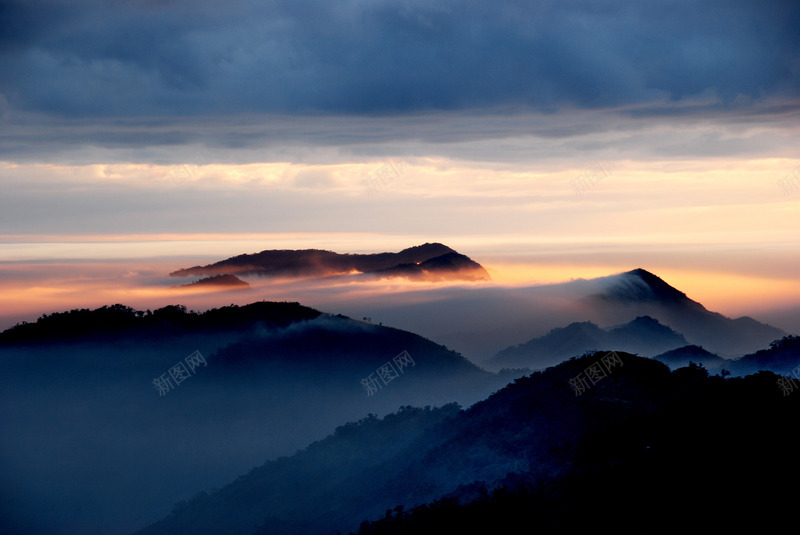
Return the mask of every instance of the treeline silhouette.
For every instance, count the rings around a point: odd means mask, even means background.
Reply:
[[[608,354],[596,351],[514,381],[485,400],[434,422],[417,416],[409,407],[389,419],[369,418],[347,426],[295,456],[270,462],[222,488],[182,504],[168,517],[140,532],[145,534],[176,533],[316,534],[357,531],[359,535],[379,534],[576,532],[585,529],[630,533],[663,533],[681,530],[765,527],[792,514],[796,494],[788,486],[797,481],[796,454],[800,441],[795,429],[800,395],[783,396],[774,373],[764,372],[743,378],[712,376],[696,363],[672,372],[663,363],[619,352],[622,364],[577,396],[568,383]]]
[[[664,381],[662,394],[647,414],[635,414],[597,429],[577,444],[573,461],[562,475],[543,479],[528,471],[515,474],[495,488],[482,482],[462,487],[450,495],[407,511],[401,506],[386,511],[383,518],[362,523],[357,535],[394,535],[440,533],[555,533],[608,532],[630,534],[692,532],[773,532],[792,523],[800,471],[796,462],[800,436],[796,426],[800,408],[800,395],[781,396],[774,373],[764,372],[743,378],[710,377],[702,367],[693,364],[675,371]]]
[[[294,322],[318,317],[323,313],[295,302],[273,302],[261,301],[242,306],[232,305],[213,309],[203,312],[188,311],[184,305],[171,305],[151,311],[142,311],[120,304],[105,306],[93,310],[79,309],[42,315],[35,323],[22,322],[0,333],[0,344],[29,344],[33,343],[76,340],[91,338],[95,340],[111,340],[128,335],[151,339],[161,336],[197,331],[247,330],[258,324],[274,327],[284,327]]]

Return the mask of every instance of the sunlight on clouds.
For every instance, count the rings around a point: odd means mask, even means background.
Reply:
[[[223,164],[196,164],[187,162],[169,166],[160,166],[154,170],[163,180],[176,186],[182,186],[191,185],[196,187],[243,186],[253,187],[282,185],[292,173],[293,165],[286,162],[235,165]]]
[[[795,190],[779,183],[800,166],[800,160],[787,158],[756,159],[588,160],[559,166],[551,162],[508,166],[435,157],[393,157],[326,164],[275,163],[227,164],[188,159],[186,164],[167,165],[111,163],[81,166],[0,163],[13,197],[7,197],[8,208],[28,213],[26,204],[54,222],[46,233],[26,234],[19,229],[0,237],[0,252],[3,314],[40,312],[118,302],[148,308],[183,301],[201,308],[231,299],[306,299],[335,308],[342,300],[384,293],[415,300],[428,286],[390,282],[351,285],[345,280],[312,288],[257,282],[250,292],[171,291],[168,286],[188,282],[165,277],[172,270],[268,249],[321,249],[354,253],[394,251],[427,242],[442,242],[487,267],[495,284],[513,287],[603,276],[643,266],[712,309],[737,314],[756,308],[796,302],[800,296],[794,277],[800,249],[796,231],[800,218],[800,179]],[[140,221],[144,202],[163,202],[159,212],[146,212],[148,232],[84,233],[63,229],[58,203],[61,191],[80,192],[76,198],[86,202],[86,228],[106,228],[107,213],[93,225],[94,193],[107,187],[120,202],[120,220]],[[216,232],[182,233],[174,226],[176,218],[202,220],[220,216],[235,229],[277,229],[284,218],[310,223],[305,232]],[[97,260],[97,266],[76,263],[68,269],[53,264],[66,259]],[[148,195],[125,205],[126,193],[147,191]],[[52,197],[52,210],[39,209],[41,195]],[[18,271],[26,263],[42,263],[25,275]],[[242,210],[242,199],[253,200],[253,212]],[[276,214],[271,222],[260,219],[265,213]],[[208,192],[207,197],[189,196],[199,191]],[[172,205],[184,207],[176,216]]]
[[[679,160],[640,162],[628,160],[588,160],[577,165],[556,168],[531,162],[527,170],[506,170],[499,166],[492,168],[478,162],[462,162],[440,158],[388,158],[384,160],[317,165],[294,164],[286,162],[242,164],[182,163],[171,165],[133,164],[100,164],[81,166],[0,163],[8,179],[17,179],[23,184],[30,181],[80,185],[114,183],[133,188],[160,188],[165,195],[175,195],[182,187],[227,188],[240,186],[300,191],[317,190],[337,190],[357,196],[372,193],[404,199],[434,197],[456,199],[468,197],[526,199],[530,201],[560,198],[566,200],[587,202],[623,200],[637,198],[651,205],[722,203],[753,200],[753,196],[765,202],[774,202],[784,195],[778,182],[800,164],[800,160],[776,159],[752,160]],[[174,192],[164,186],[177,187]],[[598,194],[611,197],[598,198]]]
[[[330,233],[324,234],[296,233],[260,234],[253,233],[231,234],[166,234],[144,235],[50,235],[38,236],[14,235],[0,236],[0,262],[67,259],[102,260],[118,259],[123,260],[157,257],[171,257],[173,262],[179,264],[190,260],[212,262],[226,256],[232,256],[246,252],[252,253],[267,249],[302,249],[317,248],[358,252],[373,252],[384,247],[404,248],[425,238],[418,236],[405,236],[387,237],[367,232],[361,233]]]
[[[702,255],[704,248],[679,248],[683,254],[680,258],[664,249],[631,246],[619,247],[545,245],[531,248],[527,257],[516,254],[480,254],[488,243],[473,250],[456,247],[487,267],[493,280],[489,282],[436,284],[395,279],[373,280],[350,276],[323,279],[287,280],[245,277],[252,289],[235,289],[198,287],[179,289],[174,287],[195,279],[168,277],[169,271],[189,265],[184,258],[83,263],[0,263],[0,322],[9,327],[21,319],[32,321],[42,313],[77,308],[94,308],[118,302],[141,309],[151,309],[178,303],[197,310],[234,303],[242,305],[256,300],[295,301],[335,313],[347,307],[358,311],[358,303],[389,300],[399,306],[429,301],[428,291],[448,287],[465,289],[498,288],[515,289],[612,275],[640,267],[650,270],[711,310],[734,316],[756,313],[800,302],[800,283],[790,273],[791,265],[767,277],[754,273],[735,271],[743,264],[767,261],[776,254],[765,247],[766,255],[731,251]]]
[[[555,284],[581,278],[588,279],[629,270],[628,265],[623,266],[611,264],[582,265],[566,264],[527,264],[505,263],[492,263],[487,269],[493,281],[500,284],[519,285]]]

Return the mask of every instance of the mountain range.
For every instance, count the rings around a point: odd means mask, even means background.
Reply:
[[[800,336],[786,336],[769,344],[769,348],[762,349],[736,360],[731,370],[740,374],[755,373],[760,370],[770,370],[782,375],[800,379]]]
[[[382,322],[419,333],[455,348],[475,361],[493,363],[511,352],[507,344],[517,338],[517,345],[526,343],[518,338],[524,332],[539,331],[528,340],[546,335],[547,331],[573,323],[591,322],[602,328],[614,327],[644,316],[650,317],[684,337],[688,345],[697,345],[725,358],[736,358],[760,349],[788,333],[749,317],[731,318],[709,310],[649,271],[639,268],[627,272],[588,280],[578,279],[567,283],[517,288],[487,287],[437,288],[402,292],[403,297],[368,293],[336,306],[352,316],[379,318]],[[440,243],[425,243],[396,253],[344,254],[322,250],[266,250],[259,253],[240,255],[211,264],[182,269],[169,273],[174,277],[203,277],[183,287],[204,287],[222,289],[246,288],[247,283],[238,277],[253,277],[279,279],[354,277],[362,279],[392,277],[432,281],[485,281],[490,279],[488,272],[477,262]],[[662,348],[660,352],[681,347],[676,344]]]
[[[693,388],[704,387],[703,404],[715,393],[739,403],[755,395],[780,396],[776,376],[761,369],[789,376],[800,364],[800,339],[749,318],[730,319],[709,311],[649,272],[637,270],[609,277],[535,288],[431,287],[432,300],[384,297],[388,308],[421,325],[422,335],[289,302],[259,302],[195,312],[177,304],[146,312],[121,305],[48,314],[0,333],[0,524],[22,533],[123,535],[152,523],[146,533],[180,532],[239,533],[328,533],[339,530],[378,530],[420,519],[425,506],[444,515],[440,506],[457,497],[459,507],[494,507],[494,493],[502,491],[546,516],[552,505],[539,491],[517,494],[516,483],[568,493],[570,479],[588,477],[577,452],[596,444],[611,457],[596,460],[601,474],[617,477],[613,430],[622,428],[621,438],[661,409],[664,427],[683,437],[679,422],[691,409]],[[429,335],[431,325],[444,329],[457,344],[486,338],[499,345],[488,371]],[[606,370],[606,376],[577,396],[570,385],[612,350],[620,353],[624,366]],[[718,350],[740,325],[741,350],[733,360]],[[711,377],[697,365],[738,375],[755,374],[754,378]],[[682,314],[709,330],[683,329],[689,321]],[[512,347],[531,330],[544,331]],[[549,506],[530,505],[541,498]]]
[[[250,284],[249,284],[236,276],[231,274],[219,274],[199,279],[190,283],[173,287],[176,288],[214,287],[218,287],[230,289],[243,289],[250,288]]]
[[[788,463],[800,442],[796,432],[770,441],[761,438],[774,432],[800,408],[800,394],[781,396],[772,373],[763,373],[736,380],[710,376],[697,365],[670,372],[663,363],[620,352],[597,352],[518,380],[464,411],[450,405],[437,409],[406,408],[382,419],[371,416],[345,426],[294,455],[267,462],[217,490],[203,492],[177,504],[170,514],[136,535],[185,534],[318,534],[359,530],[359,534],[440,533],[443,525],[456,532],[483,533],[514,533],[545,532],[567,525],[626,533],[669,533],[688,522],[705,528],[771,526],[792,507],[792,497],[778,482],[799,473],[794,463]],[[570,381],[601,364],[606,374],[578,396]]]
[[[356,420],[368,413],[387,414],[404,405],[474,404],[512,379],[484,371],[458,354],[412,333],[324,313],[298,304],[261,302],[241,307],[233,306],[196,313],[175,305],[152,311],[139,311],[120,305],[45,315],[36,322],[19,325],[0,334],[0,489],[16,489],[9,503],[15,504],[7,517],[24,526],[27,533],[124,533],[166,514],[170,504],[199,489],[218,485],[269,458],[291,453],[347,421]]]
[[[288,278],[307,277],[325,277],[358,274],[376,277],[402,277],[414,280],[465,280],[469,281],[490,280],[488,272],[479,264],[471,259],[440,243],[425,243],[396,253],[354,254],[342,254],[330,251],[314,249],[302,250],[267,250],[252,254],[244,254],[204,266],[197,266],[178,270],[169,274],[175,277],[232,275]]]
[[[650,356],[675,348],[689,345],[684,337],[670,328],[647,316],[641,316],[624,325],[603,329],[591,322],[573,323],[565,327],[554,329],[547,334],[519,345],[502,350],[485,364],[489,369],[520,368],[541,369],[555,365],[573,356],[600,349],[619,350]]]
[[[606,279],[607,285],[604,291],[587,296],[584,301],[594,314],[603,317],[607,321],[633,314],[651,316],[681,333],[693,343],[725,356],[739,356],[763,347],[786,334],[782,330],[759,322],[747,316],[732,319],[708,310],[702,305],[671,286],[655,275],[643,269],[637,269]]]
[[[557,284],[533,286],[451,287],[409,292],[395,299],[385,295],[364,295],[338,305],[344,313],[365,315],[406,330],[418,333],[452,347],[476,362],[487,363],[503,350],[546,335],[549,331],[575,323],[591,322],[603,330],[623,325],[645,316],[652,318],[685,338],[687,345],[698,345],[722,357],[736,358],[766,347],[773,341],[787,335],[784,331],[749,317],[731,318],[709,310],[649,271],[637,269],[623,273],[592,279],[579,279]],[[662,351],[681,347],[677,344]]]
[[[692,363],[701,365],[711,372],[716,372],[726,368],[729,372],[735,362],[734,360],[724,359],[710,352],[699,346],[693,345],[689,345],[679,348],[670,350],[655,356],[653,358],[666,364],[672,369],[688,366]],[[763,369],[772,369],[768,366]]]

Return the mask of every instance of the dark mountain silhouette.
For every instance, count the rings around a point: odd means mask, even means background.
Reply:
[[[381,399],[381,405],[391,407],[410,402],[425,405],[453,401],[474,402],[501,386],[500,380],[456,353],[414,334],[388,327],[357,322],[346,317],[325,315],[280,331],[246,336],[218,350],[209,360],[220,369],[214,380],[232,384],[244,381],[276,386],[289,380],[302,381],[315,389],[317,396],[329,396],[332,391],[342,400],[360,403],[368,399],[368,393],[360,381],[372,375],[380,389],[372,395]],[[386,384],[378,379],[377,370],[403,352],[410,356],[411,362]]]
[[[479,264],[440,243],[427,243],[394,253],[360,254],[340,254],[335,252],[315,249],[303,250],[266,250],[259,253],[239,255],[213,264],[178,270],[169,274],[173,276],[252,275],[268,277],[322,277],[358,273],[384,277],[402,276],[415,279],[438,280],[444,279],[457,280],[490,280],[488,272]]]
[[[418,264],[412,263],[402,264],[386,269],[377,270],[373,273],[379,276],[401,276],[413,279],[436,280],[451,280],[456,278],[466,280],[488,280],[489,276],[483,267],[466,256],[455,252],[450,252],[424,261]]]
[[[730,367],[732,360],[722,358],[696,345],[690,345],[678,348],[654,356],[653,358],[668,365],[671,369],[675,369],[687,366],[691,363],[698,364],[710,371],[719,371],[723,369],[730,371]],[[771,369],[767,367],[765,370]]]
[[[706,310],[699,304],[689,299],[686,294],[674,288],[655,275],[640,268],[616,276],[617,280],[611,288],[604,294],[595,296],[601,299],[614,300],[622,302],[641,302],[654,301],[664,304],[672,304],[689,307],[694,307],[700,310]]]
[[[341,514],[356,513],[369,503],[369,498],[353,489],[361,486],[355,478],[379,476],[380,482],[385,482],[385,476],[380,476],[381,469],[419,442],[431,427],[456,415],[460,409],[453,403],[438,409],[404,407],[398,412],[379,420],[374,414],[337,428],[333,434],[290,457],[282,457],[256,468],[216,492],[202,492],[176,505],[169,517],[139,532],[140,534],[169,533],[178,526],[184,533],[251,533],[257,524],[269,533],[301,533],[324,532],[334,518],[339,522],[346,521]],[[375,482],[365,478],[363,489],[375,489]],[[347,504],[354,494],[359,495],[360,504]]]
[[[733,373],[742,374],[754,373],[760,370],[770,370],[781,375],[788,375],[792,377],[800,378],[800,372],[794,373],[800,365],[800,336],[786,336],[779,340],[773,341],[768,348],[744,356],[731,362],[730,369]]]
[[[231,274],[223,274],[221,275],[216,275],[200,279],[194,282],[174,287],[175,288],[213,287],[220,287],[232,289],[241,289],[250,288],[250,284]]]
[[[106,306],[93,310],[81,309],[42,315],[35,323],[23,322],[0,333],[0,347],[14,345],[37,345],[75,341],[94,342],[118,341],[122,338],[132,337],[139,340],[158,340],[165,337],[185,336],[189,334],[234,331],[238,332],[249,331],[255,328],[284,328],[295,322],[317,318],[322,312],[295,303],[262,301],[243,306],[232,305],[199,313],[188,311],[183,305],[172,305],[151,311],[139,311],[121,304]]]
[[[357,300],[358,313],[428,337],[452,347],[477,362],[485,362],[509,345],[545,335],[551,330],[577,322],[592,322],[604,328],[627,323],[640,316],[649,316],[684,336],[689,344],[698,345],[722,357],[733,358],[764,348],[787,333],[747,317],[731,319],[707,309],[643,268],[628,272],[594,279],[579,279],[564,283],[516,288],[494,286],[434,288],[413,294],[414,299],[393,300],[384,295],[364,295]],[[658,348],[658,353],[680,346]]]
[[[293,303],[260,303],[196,313],[180,305],[142,312],[120,305],[46,315],[34,323],[23,323],[0,334],[0,524],[29,534],[127,533],[163,517],[151,533],[327,533],[357,529],[359,520],[385,520],[362,527],[376,530],[413,517],[409,509],[425,503],[436,514],[440,505],[479,507],[512,503],[541,515],[552,531],[580,512],[564,504],[562,497],[596,513],[588,495],[609,495],[602,482],[653,518],[659,511],[621,483],[645,489],[674,508],[680,490],[670,474],[680,474],[682,481],[707,480],[710,473],[728,483],[735,468],[745,465],[752,488],[776,483],[753,475],[748,432],[762,439],[751,451],[760,456],[769,445],[777,452],[768,461],[791,464],[764,428],[753,427],[744,399],[757,409],[772,411],[765,422],[789,421],[786,406],[771,372],[742,379],[710,377],[696,365],[671,372],[663,363],[622,353],[623,365],[576,397],[568,383],[603,356],[596,352],[520,380],[466,411],[411,409],[408,405],[474,404],[521,373],[489,374],[450,349],[410,332],[328,314]],[[563,358],[619,344],[629,351],[662,355],[670,338],[686,353],[700,354],[657,313],[685,314],[707,324],[706,338],[725,337],[742,325],[741,341],[753,344],[773,329],[748,318],[733,321],[708,311],[653,275],[639,270],[617,276],[536,289],[509,290],[494,302],[476,290],[471,310],[457,299],[431,306],[420,322],[451,321],[480,338],[510,314],[528,330],[533,320],[515,308],[505,310],[509,296],[523,301],[534,295],[574,304],[582,293],[580,315],[593,320],[625,317],[618,327],[601,328],[590,322],[574,324],[541,338],[542,347]],[[786,374],[799,364],[795,337],[778,338],[769,348],[723,366],[736,374],[767,366]],[[314,455],[279,459],[223,488],[183,503],[168,518],[169,505],[205,489],[218,488],[268,459],[289,455],[347,421],[360,421],[310,449]],[[205,361],[187,380],[160,396],[153,382],[197,350]],[[744,431],[724,429],[718,435],[733,442],[732,448],[701,433],[695,443],[687,431],[711,420],[710,430],[734,425],[733,410],[744,413]],[[727,503],[741,505],[725,485],[700,487],[715,496],[709,503],[692,493],[690,503],[707,503],[723,511]],[[658,439],[665,450],[656,466],[637,464],[636,446]],[[464,260],[452,250],[420,262],[429,273]],[[668,478],[664,489],[649,489],[637,474]],[[395,363],[391,382],[379,382],[379,370]],[[386,268],[390,269],[416,266],[413,259]],[[748,492],[735,481],[729,488],[744,496]],[[710,405],[714,394],[731,407]],[[407,407],[395,417],[379,419],[402,406]],[[538,317],[562,317],[545,308]],[[474,321],[461,321],[464,310],[474,315]]]
[[[652,399],[652,410],[614,420],[607,428],[587,433],[577,441],[569,469],[547,480],[534,472],[510,473],[500,485],[476,482],[429,503],[409,509],[399,505],[362,523],[357,535],[439,534],[444,526],[452,533],[575,533],[670,534],[685,530],[716,533],[779,532],[786,527],[786,510],[792,510],[795,497],[782,482],[800,476],[800,469],[792,461],[800,444],[800,433],[776,432],[800,410],[800,393],[782,397],[775,391],[776,376],[766,372],[739,379],[710,378],[700,367],[677,369]],[[623,379],[615,374],[602,382]],[[603,410],[598,406],[597,417],[603,419]],[[580,402],[600,402],[600,398]],[[624,394],[613,399],[622,402]]]
[[[196,313],[175,305],[147,313],[120,305],[46,315],[34,323],[19,325],[0,334],[0,422],[4,437],[0,449],[0,490],[16,488],[9,519],[28,524],[27,533],[67,534],[102,532],[110,535],[130,531],[166,514],[170,504],[202,488],[219,485],[269,458],[289,454],[345,422],[359,419],[368,413],[387,414],[404,405],[440,405],[454,401],[470,405],[504,385],[508,379],[482,370],[453,351],[409,332],[323,313],[297,304],[260,302],[241,307],[233,306]],[[203,360],[176,385],[170,373],[198,351]]]
[[[671,345],[685,340],[683,336],[667,326],[663,325],[657,320],[648,316],[641,316],[624,325],[610,328],[607,332],[612,342],[612,347],[617,347],[625,351],[650,355],[660,347]]]
[[[635,319],[627,324],[603,330],[592,322],[573,323],[563,328],[554,329],[547,334],[517,346],[510,347],[501,351],[485,364],[493,369],[523,367],[539,369],[554,365],[573,356],[604,348],[617,348],[621,350],[650,356],[671,348],[680,347],[688,344],[683,336],[652,318],[645,316]]]
[[[780,329],[761,323],[749,317],[730,319],[721,314],[709,311],[653,274],[643,269],[637,269],[629,272],[597,280],[603,284],[604,289],[583,299],[583,303],[593,310],[593,316],[618,319],[628,316],[632,313],[639,315],[645,314],[655,318],[681,333],[693,344],[702,346],[713,352],[727,357],[738,356],[765,347],[771,342],[785,335]]]
[[[673,529],[689,521],[710,525],[776,515],[784,507],[791,511],[793,496],[779,484],[787,473],[799,474],[793,460],[800,436],[773,434],[799,410],[800,395],[782,396],[776,384],[777,376],[767,372],[744,378],[711,377],[696,365],[671,372],[661,362],[617,352],[614,366],[605,367],[607,375],[576,396],[569,383],[595,365],[607,363],[608,352],[586,355],[516,381],[485,400],[457,414],[451,406],[436,410],[406,409],[382,420],[372,417],[341,427],[332,435],[293,456],[268,462],[219,490],[202,493],[175,506],[171,514],[138,534],[147,535],[167,533],[240,534],[268,534],[348,532],[357,528],[360,519],[375,521],[362,523],[359,533],[440,533],[443,526],[456,533],[508,533],[551,532],[559,526],[623,527],[622,533],[659,532],[666,525]],[[724,515],[732,505],[737,514]]]

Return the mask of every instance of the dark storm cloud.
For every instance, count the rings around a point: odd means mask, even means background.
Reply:
[[[564,107],[593,108],[687,99],[702,96],[721,99],[722,104],[774,97],[794,97],[800,85],[800,6],[795,2],[617,2],[355,1],[267,2],[141,1],[113,2],[107,1],[0,1],[0,101],[3,109],[72,117],[213,116],[249,113],[395,114],[415,111],[517,106],[554,111]]]

